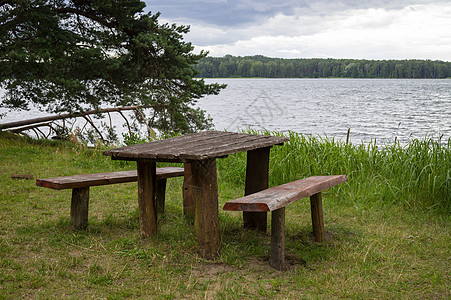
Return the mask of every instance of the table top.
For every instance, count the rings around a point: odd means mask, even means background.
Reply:
[[[159,140],[148,143],[134,145],[107,150],[102,153],[105,155],[110,156],[114,159],[127,160],[143,160],[164,161],[181,162],[214,158],[225,157],[230,154],[283,144],[284,142],[289,141],[288,137],[264,135],[258,135],[243,133],[226,132],[216,131],[205,131],[205,132],[190,134],[167,139]]]

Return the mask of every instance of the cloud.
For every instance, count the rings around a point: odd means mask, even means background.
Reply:
[[[253,23],[257,24],[275,16],[282,14],[288,16],[325,16],[352,9],[375,9],[382,8],[388,10],[395,10],[402,9],[407,6],[422,4],[441,3],[448,3],[448,0],[364,0],[280,0],[276,1],[270,0],[146,0],[147,8],[153,12],[161,12],[163,18],[172,20],[175,22],[187,22],[187,24],[199,24],[226,27],[239,27]]]
[[[221,56],[228,54],[243,56],[260,54],[273,57],[365,58],[372,59],[406,59],[411,58],[451,60],[451,5],[448,1],[394,0],[388,1],[352,0],[340,1],[312,0],[298,1],[293,0],[265,1],[248,0],[244,1],[203,1],[197,0],[178,1],[151,1],[150,8],[164,8],[160,20],[167,22],[174,22],[191,25],[191,32],[186,36],[186,40],[191,41],[196,48],[209,50],[212,56]]]

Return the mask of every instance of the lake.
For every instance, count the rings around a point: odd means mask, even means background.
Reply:
[[[259,130],[263,129],[286,132],[290,130],[295,132],[345,140],[348,129],[350,127],[350,139],[353,143],[368,142],[375,139],[380,143],[392,143],[396,139],[402,143],[406,143],[411,139],[429,137],[447,139],[451,137],[451,80],[400,79],[206,79],[206,82],[225,83],[229,86],[218,95],[205,97],[199,100],[197,105],[208,113],[212,118],[216,129],[234,131],[250,128]],[[31,118],[44,115],[36,110],[24,113],[12,112],[3,117],[0,121],[2,123]],[[117,114],[112,114],[116,126],[120,132],[126,132],[122,118]],[[1,113],[6,111],[0,109]]]
[[[346,139],[347,131],[350,127],[350,138],[352,142],[368,142],[375,139],[384,143],[391,143],[396,139],[402,143],[407,143],[411,138],[438,137],[442,135],[444,139],[451,137],[451,80],[397,79],[206,79],[207,82],[227,83],[228,87],[216,96],[209,96],[200,100],[198,105],[210,114],[217,129],[226,129],[232,131],[245,128],[266,129],[273,131],[294,131],[299,133]]]

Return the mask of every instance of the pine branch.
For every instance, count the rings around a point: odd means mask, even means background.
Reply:
[[[0,7],[7,4],[12,4],[13,2],[13,0],[3,0],[1,1],[0,2]]]

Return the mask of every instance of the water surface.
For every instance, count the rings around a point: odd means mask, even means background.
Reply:
[[[391,143],[396,139],[404,144],[413,138],[433,137],[447,139],[451,137],[451,80],[447,79],[321,79],[206,79],[207,82],[225,83],[229,86],[218,95],[204,97],[196,104],[212,117],[216,129],[234,131],[250,128],[260,130],[264,129],[283,132],[292,131],[300,133],[339,139],[345,139],[349,127],[351,131],[350,138],[353,143],[368,142],[376,139],[382,143]],[[2,123],[48,115],[35,109],[28,112],[8,112],[0,121]],[[112,119],[120,136],[127,131],[124,121],[117,113],[111,113]],[[5,113],[6,109],[0,109],[0,113]],[[108,118],[102,121],[109,123]],[[140,131],[145,133],[145,127]]]
[[[273,131],[287,131],[345,139],[349,127],[351,131],[351,138],[353,142],[377,140],[388,144],[394,139],[406,143],[412,138],[437,137],[449,138],[451,134],[451,80],[395,79],[208,79],[207,82],[216,82],[225,83],[229,86],[217,96],[209,96],[200,100],[198,105],[210,114],[217,129],[226,129],[232,131],[245,128],[266,129]]]

